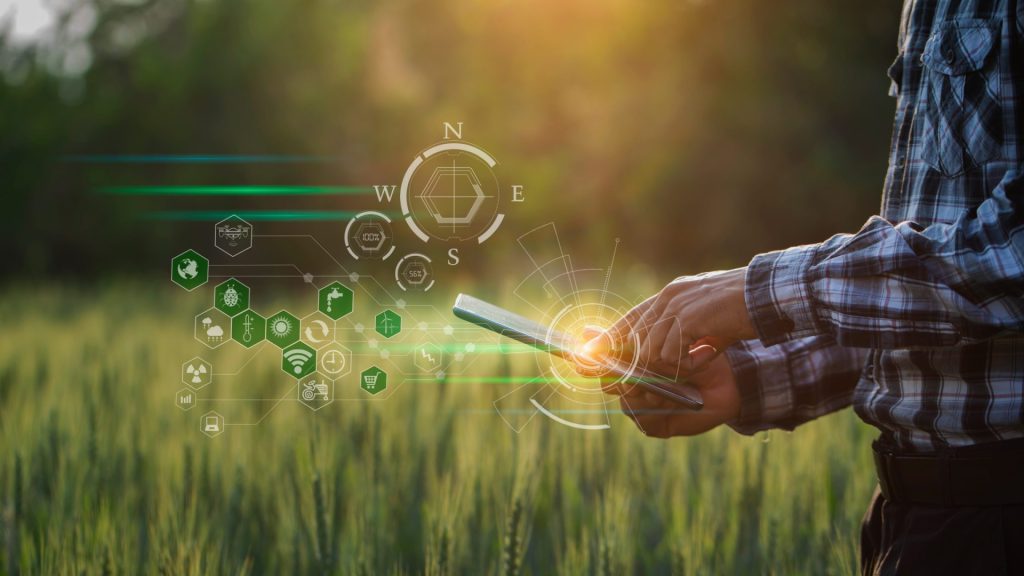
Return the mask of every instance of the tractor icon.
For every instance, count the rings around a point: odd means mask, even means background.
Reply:
[[[319,397],[321,399],[325,401],[329,400],[329,395],[328,386],[322,383],[318,383],[317,380],[313,379],[303,384],[303,389],[301,393],[302,399],[307,402],[310,402]]]

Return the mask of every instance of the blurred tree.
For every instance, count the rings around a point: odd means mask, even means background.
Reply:
[[[113,184],[366,184],[397,181],[413,153],[438,138],[442,120],[463,120],[469,139],[489,149],[531,194],[488,250],[504,250],[516,233],[553,219],[580,254],[602,261],[616,236],[624,238],[623,254],[672,274],[743,263],[756,252],[819,239],[857,227],[876,207],[885,164],[891,109],[884,69],[894,55],[899,5],[885,0],[853,4],[793,0],[780,6],[748,0],[637,3],[626,0],[528,0],[481,3],[469,0],[300,1],[206,0],[97,1],[68,4],[51,43],[28,46],[0,37],[6,82],[0,83],[0,164],[5,178],[1,224],[8,235],[6,276],[98,273],[132,269],[165,253],[186,227],[155,226],[138,212],[154,206],[96,194],[95,187]],[[338,161],[318,164],[113,166],[62,162],[69,154],[306,154]],[[245,199],[245,207],[282,206],[281,199]],[[198,206],[226,208],[224,200],[210,199]],[[487,265],[479,258],[465,262],[469,267]]]

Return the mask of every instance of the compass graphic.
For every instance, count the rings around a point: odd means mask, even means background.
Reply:
[[[405,172],[400,189],[400,202],[403,216],[415,235],[425,242],[432,238],[441,241],[472,241],[483,243],[497,231],[505,216],[501,209],[501,197],[498,180],[494,172],[497,162],[492,156],[478,147],[464,142],[445,142],[427,148],[415,158]]]

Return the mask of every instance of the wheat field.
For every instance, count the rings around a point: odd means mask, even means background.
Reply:
[[[874,486],[869,444],[874,433],[848,410],[796,430],[745,437],[723,428],[698,438],[663,441],[646,438],[620,415],[609,432],[583,432],[538,420],[516,435],[489,408],[503,387],[467,379],[406,384],[384,401],[335,403],[314,414],[296,402],[285,402],[257,426],[239,427],[210,440],[195,427],[200,411],[182,412],[173,404],[181,362],[196,352],[187,323],[196,304],[175,291],[121,281],[100,288],[18,287],[4,289],[0,302],[0,512],[0,571],[10,574],[849,574],[856,571],[859,522]],[[253,363],[231,391],[265,399],[280,396],[283,377],[273,358]],[[493,354],[474,363],[472,373],[482,376],[528,374],[531,364]],[[221,407],[235,420],[257,419],[266,408],[254,402]]]

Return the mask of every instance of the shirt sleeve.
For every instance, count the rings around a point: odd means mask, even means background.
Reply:
[[[923,227],[912,222],[895,223],[873,216],[858,233],[833,236],[827,242],[758,255],[749,264],[746,279],[746,303],[760,340],[767,346],[815,335],[830,335],[842,346],[890,349],[946,347],[988,339],[1006,330],[1024,331],[1024,174],[1011,170],[983,203],[951,222]]]
[[[790,430],[801,424],[850,405],[855,387],[864,368],[869,351],[865,349],[840,347],[830,336],[818,336],[791,341],[767,348],[756,340],[741,341],[725,351],[740,393],[741,405],[739,416],[728,425],[738,432],[748,434],[771,428]]]

